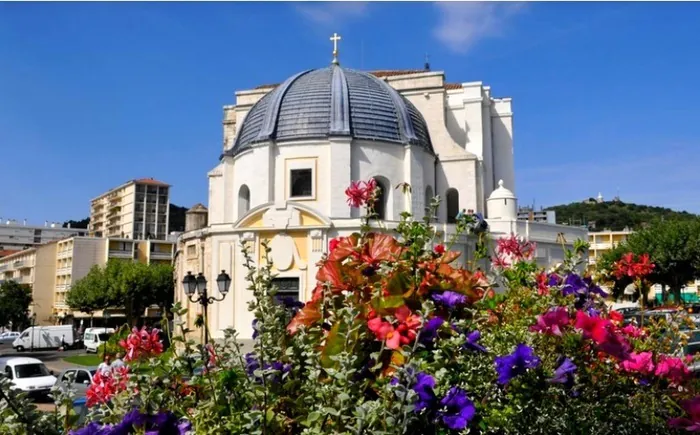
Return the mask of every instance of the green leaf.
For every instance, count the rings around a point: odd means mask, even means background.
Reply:
[[[328,368],[337,366],[337,364],[332,357],[343,351],[345,341],[348,328],[344,322],[339,321],[332,327],[326,339],[326,342],[321,354],[321,363],[324,368]]]

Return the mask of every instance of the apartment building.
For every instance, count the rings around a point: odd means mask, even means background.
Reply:
[[[74,283],[88,274],[91,268],[96,265],[103,266],[111,259],[131,260],[153,265],[157,263],[171,264],[174,253],[174,242],[162,240],[136,240],[125,238],[73,237],[57,243],[55,260],[54,313],[57,318],[63,319],[69,316],[80,319],[90,317],[86,313],[72,312],[65,303],[66,294]],[[101,312],[93,313],[93,317],[100,318],[105,314]],[[118,317],[122,315],[118,310],[110,314]]]
[[[46,221],[43,226],[28,225],[26,220],[19,222],[13,219],[8,219],[4,220],[0,217],[0,251],[19,251],[31,248],[43,244],[59,240],[73,236],[80,236],[87,235],[88,230],[76,228],[62,228],[60,223],[51,222]]]
[[[69,316],[79,319],[89,317],[86,313],[72,313],[65,302],[67,293],[74,283],[88,274],[94,265],[103,266],[111,259],[119,259],[136,261],[148,264],[164,263],[171,264],[174,253],[174,242],[161,240],[139,240],[77,236],[17,252],[0,258],[0,284],[10,280],[31,286],[33,303],[30,307],[30,315],[36,313],[36,325],[45,325],[61,323]],[[92,313],[97,318],[103,317],[104,312]],[[118,311],[113,314],[117,317],[121,315]]]
[[[33,302],[30,306],[30,315],[36,314],[36,325],[46,325],[54,323],[53,315],[54,295],[55,266],[57,247],[57,242],[51,242],[35,248],[28,249],[0,258],[0,284],[11,280],[31,287]]]
[[[517,220],[527,221],[542,222],[552,224],[556,224],[556,211],[552,210],[543,210],[545,209],[536,210],[532,207],[520,207],[518,210]]]
[[[169,185],[152,178],[144,178],[130,181],[110,190],[91,201],[90,224],[89,236],[94,237],[107,237],[127,239],[147,239],[166,240],[169,226]]]

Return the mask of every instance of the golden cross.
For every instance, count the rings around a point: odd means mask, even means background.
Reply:
[[[330,39],[333,43],[333,64],[338,64],[338,41],[342,40],[341,39],[341,36],[336,33],[334,33],[332,37]]]

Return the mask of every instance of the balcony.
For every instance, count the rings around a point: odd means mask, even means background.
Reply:
[[[57,254],[57,259],[61,259],[69,257],[72,257],[72,249],[66,249],[68,250],[59,251]]]
[[[21,269],[30,268],[33,266],[32,261],[28,260],[24,260],[20,261],[17,261],[13,263],[13,266],[17,269]]]
[[[22,276],[18,278],[17,277],[16,281],[21,284],[26,284],[30,285],[33,284],[33,277],[31,276]]]
[[[57,269],[57,275],[68,275],[72,273],[72,267],[68,266],[66,267],[62,267]]]
[[[172,260],[172,253],[170,252],[155,251],[151,251],[150,254],[150,258],[156,260]]]
[[[111,258],[132,258],[133,254],[133,249],[109,249],[108,253],[108,257]]]
[[[0,272],[4,271],[8,269],[8,265],[6,264],[2,264],[4,265],[0,265]]]

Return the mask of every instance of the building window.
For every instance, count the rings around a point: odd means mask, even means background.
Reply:
[[[299,278],[273,278],[271,284],[277,288],[277,292],[275,298],[278,302],[282,302],[286,299],[288,301],[300,301],[300,287]]]
[[[447,223],[456,223],[457,217],[460,211],[459,208],[459,195],[457,190],[453,188],[447,189],[446,195]]]
[[[290,172],[290,198],[296,198],[313,197],[313,174],[312,169],[308,168],[303,169],[292,169]]]
[[[383,220],[387,219],[387,213],[389,202],[389,186],[391,185],[388,180],[383,177],[374,177],[375,182],[376,181],[379,192],[376,198],[374,205],[374,212],[377,218]]]
[[[238,217],[239,219],[243,216],[249,211],[250,207],[250,191],[247,185],[242,185],[239,190],[238,199]]]

